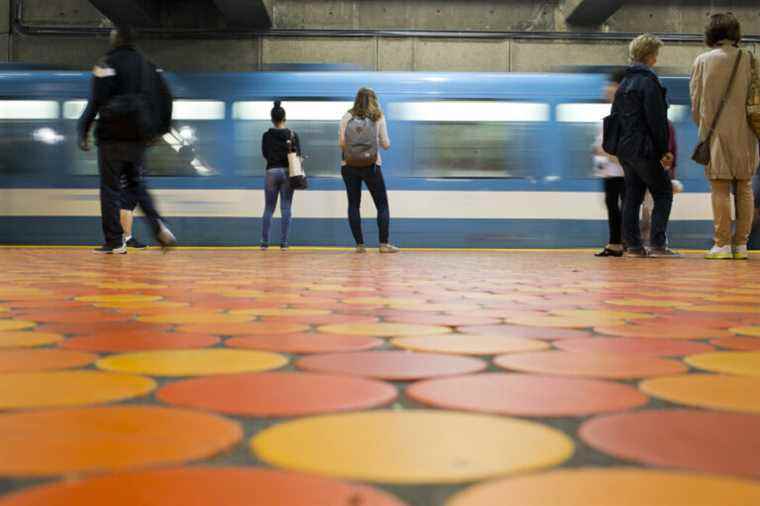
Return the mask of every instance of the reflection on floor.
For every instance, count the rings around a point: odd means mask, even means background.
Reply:
[[[518,505],[597,506],[760,505],[760,262],[708,262],[695,257],[676,260],[598,259],[581,252],[408,252],[392,256],[318,251],[149,251],[103,258],[81,250],[0,250],[0,506],[233,506]]]

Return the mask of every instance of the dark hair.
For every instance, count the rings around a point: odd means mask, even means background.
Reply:
[[[274,106],[271,111],[271,118],[272,122],[276,124],[285,121],[286,117],[286,113],[285,109],[281,105],[281,101],[275,101]]]
[[[725,13],[720,13],[712,15],[705,29],[705,44],[709,47],[714,47],[720,42],[724,40],[728,40],[732,42],[736,45],[741,41],[742,36],[740,23],[736,17],[730,12]]]
[[[121,46],[134,44],[137,37],[136,31],[133,27],[126,25],[114,27],[115,34],[114,45],[117,46]]]
[[[620,84],[623,80],[626,74],[626,68],[617,68],[610,73],[608,77],[609,82],[617,84]]]

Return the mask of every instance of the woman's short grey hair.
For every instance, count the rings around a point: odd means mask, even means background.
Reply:
[[[637,37],[629,44],[629,58],[632,63],[645,63],[645,60],[650,56],[656,55],[663,46],[664,44],[659,38],[654,35],[646,33]]]

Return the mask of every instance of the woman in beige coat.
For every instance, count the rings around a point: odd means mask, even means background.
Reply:
[[[705,258],[712,259],[746,259],[748,238],[751,231],[754,212],[751,180],[759,164],[758,139],[751,129],[747,119],[746,105],[751,77],[751,54],[747,51],[741,51],[738,47],[741,37],[740,24],[732,13],[712,15],[705,32],[706,45],[714,49],[697,57],[693,66],[690,84],[693,119],[699,126],[699,139],[706,139],[728,85],[733,67],[740,52],[742,57],[734,82],[728,95],[727,101],[712,138],[710,147],[711,159],[706,168],[706,177],[710,180],[714,216],[715,244]],[[735,189],[736,224],[733,238],[731,219],[731,195],[732,185]]]

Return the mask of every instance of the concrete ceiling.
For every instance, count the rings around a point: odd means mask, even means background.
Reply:
[[[95,8],[116,25],[124,24],[139,28],[173,28],[179,25],[188,25],[188,19],[196,18],[189,22],[192,28],[219,28],[219,22],[231,28],[246,29],[266,29],[272,27],[271,0],[182,0],[179,6],[175,0],[88,0]],[[202,13],[197,16],[187,16],[191,12]]]

